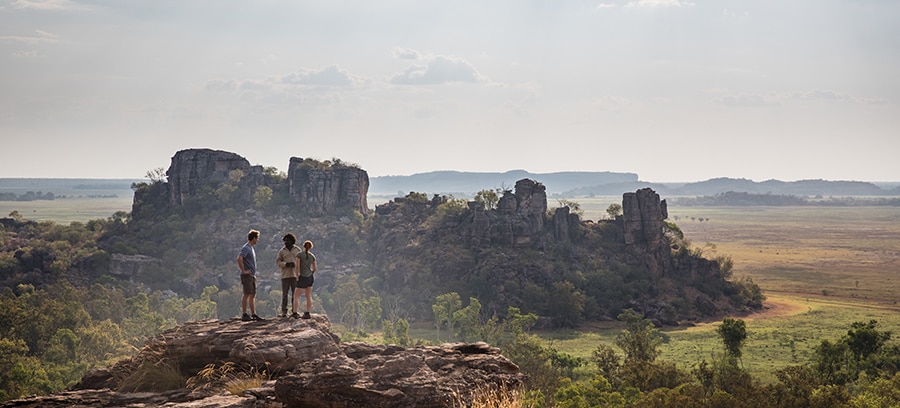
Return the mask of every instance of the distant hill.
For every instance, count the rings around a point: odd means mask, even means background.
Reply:
[[[900,187],[883,188],[871,182],[853,181],[805,180],[789,182],[774,180],[758,182],[747,179],[723,178],[716,178],[704,181],[687,183],[671,183],[667,184],[643,182],[636,182],[587,186],[564,191],[560,195],[570,197],[604,195],[618,195],[641,188],[649,187],[663,196],[703,196],[720,194],[729,192],[804,196],[893,196],[900,195]]]
[[[527,178],[540,182],[547,187],[548,193],[552,194],[587,186],[614,184],[638,183],[638,175],[634,173],[594,172],[577,172],[531,173],[524,170],[513,170],[501,173],[445,171],[438,171],[402,176],[390,176],[370,177],[369,195],[396,195],[403,196],[411,192],[422,192],[430,194],[452,194],[462,196],[470,196],[484,189],[512,189],[516,181]]]
[[[410,192],[422,192],[428,194],[452,194],[459,197],[471,196],[485,188],[499,188],[510,189],[518,179],[528,178],[541,183],[547,187],[548,195],[560,197],[617,196],[643,188],[651,188],[660,194],[668,196],[696,196],[713,195],[728,192],[808,196],[900,196],[900,186],[896,183],[881,183],[881,186],[871,182],[855,181],[805,180],[789,182],[770,180],[761,182],[740,178],[715,178],[704,181],[681,183],[661,183],[640,181],[636,173],[588,172],[531,173],[524,170],[513,170],[501,173],[488,173],[449,171],[438,171],[402,176],[370,177],[369,195],[402,196]]]
[[[533,173],[523,170],[514,170],[505,172],[478,172],[436,171],[403,176],[387,176],[371,177],[368,195],[375,196],[401,197],[411,192],[420,192],[428,194],[451,194],[458,197],[469,197],[484,189],[512,189],[516,181],[528,178],[546,185],[548,196],[563,197],[619,196],[625,193],[648,187],[665,196],[709,196],[729,192],[807,196],[900,196],[900,183],[878,183],[854,181],[805,180],[789,182],[770,180],[759,182],[741,178],[717,178],[696,182],[675,182],[661,183],[640,181],[636,173],[596,172],[575,172]],[[131,194],[131,184],[148,181],[143,179],[30,178],[0,178],[0,193],[13,193],[20,195],[30,191],[72,196],[96,194],[105,195],[112,191],[122,197]]]
[[[78,178],[0,178],[0,193],[15,193],[20,195],[29,191],[37,192],[52,193],[56,195],[85,195],[110,191],[131,193],[131,184],[147,180],[139,179],[100,179]]]

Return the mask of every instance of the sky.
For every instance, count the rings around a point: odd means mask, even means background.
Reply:
[[[338,159],[361,166],[371,177],[436,171],[497,172],[520,169],[535,173],[574,171],[630,172],[649,182],[701,181],[719,177],[790,181],[813,179],[900,182],[900,0],[488,0],[286,1],[260,0],[0,0],[0,178],[143,178],[151,169],[168,168],[176,151],[205,147],[237,153],[253,164],[286,171],[290,158]]]

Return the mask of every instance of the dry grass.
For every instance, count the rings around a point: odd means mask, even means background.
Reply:
[[[531,408],[524,401],[523,395],[524,391],[519,388],[511,388],[505,385],[498,386],[483,384],[476,388],[472,395],[464,395],[458,392],[453,392],[453,408]]]
[[[185,377],[181,372],[177,362],[167,357],[165,353],[165,348],[161,343],[146,347],[134,359],[134,368],[119,383],[118,391],[127,392],[157,392],[182,388],[185,384]]]
[[[767,294],[778,293],[801,297],[829,297],[856,304],[871,304],[894,308],[900,300],[900,280],[894,276],[900,268],[900,207],[874,206],[842,207],[700,207],[668,206],[669,219],[678,225],[695,248],[706,248],[707,255],[729,255],[734,260],[734,277],[750,276]],[[609,202],[621,201],[621,197],[574,198],[585,212],[584,219],[598,219],[603,217]]]
[[[259,387],[270,378],[264,370],[260,370],[254,367],[248,368],[241,368],[231,361],[219,364],[210,364],[206,366],[195,375],[187,380],[187,386],[193,390],[206,390],[222,388],[234,395],[241,396],[245,390]]]
[[[826,297],[856,304],[870,304],[885,307],[896,307],[900,297],[900,281],[894,276],[900,268],[900,207],[766,207],[762,208],[682,207],[669,210],[670,217],[679,216],[678,224],[695,246],[709,242],[715,244],[717,253],[730,255],[734,261],[734,276],[750,276],[764,292],[792,294],[803,297]],[[689,217],[705,217],[710,221],[690,221]]]

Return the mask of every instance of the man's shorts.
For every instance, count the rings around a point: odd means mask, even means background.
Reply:
[[[241,281],[243,288],[243,294],[248,295],[256,295],[256,277],[251,274],[241,274]]]
[[[312,275],[308,277],[299,276],[297,284],[297,287],[302,289],[305,288],[312,287],[314,282],[314,278]]]

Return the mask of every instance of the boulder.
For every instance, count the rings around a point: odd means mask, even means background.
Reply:
[[[107,407],[118,406],[141,407],[273,407],[294,406],[317,407],[410,407],[414,406],[451,407],[485,389],[515,389],[525,381],[517,366],[500,354],[500,350],[485,343],[455,343],[436,346],[407,348],[356,342],[342,344],[331,331],[327,316],[314,314],[309,320],[285,318],[246,322],[236,318],[225,321],[211,319],[186,323],[150,339],[136,357],[119,362],[108,368],[90,371],[80,382],[65,392],[4,402],[0,407]],[[192,377],[212,364],[233,363],[235,367],[263,372],[270,379],[261,386],[245,390],[239,395],[231,395],[220,389],[178,387],[158,392],[129,392],[123,387],[133,375],[138,375],[141,365],[161,361],[172,362],[186,379]]]

